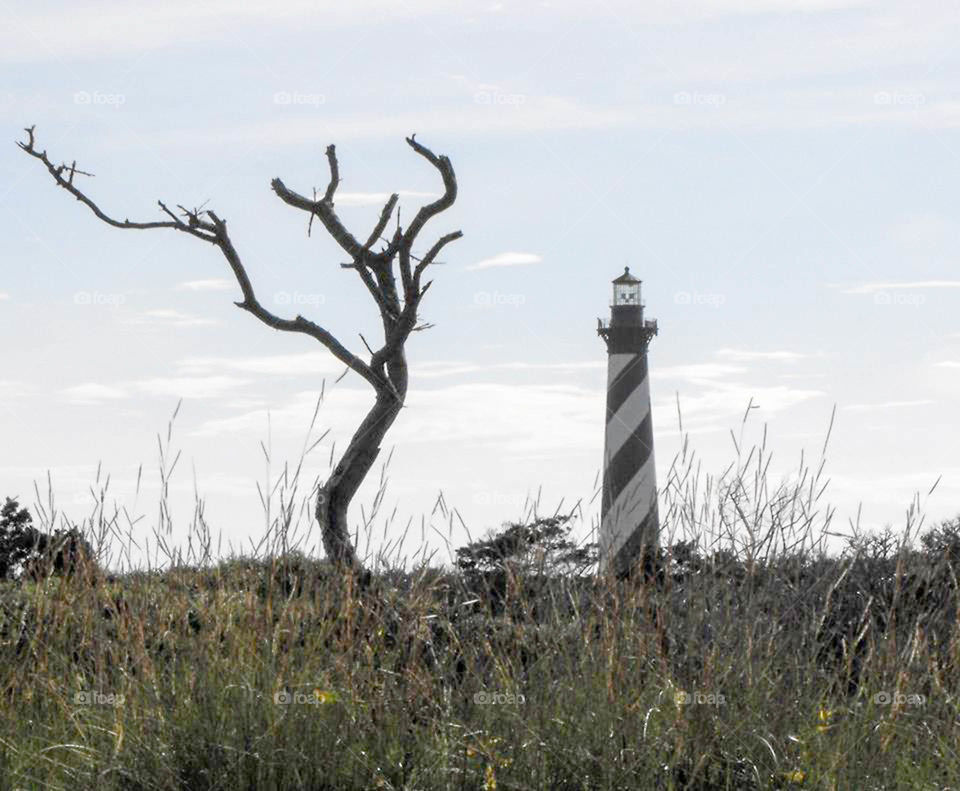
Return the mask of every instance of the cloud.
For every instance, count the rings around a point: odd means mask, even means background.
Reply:
[[[237,287],[237,282],[226,279],[205,279],[203,280],[197,280],[181,282],[176,287],[177,290],[198,292],[205,291],[224,291],[231,290]]]
[[[935,401],[928,399],[921,400],[899,401],[893,401],[877,403],[850,404],[842,408],[847,411],[874,411],[907,407],[922,406],[935,404]]]
[[[197,374],[208,374],[217,370],[225,370],[257,374],[296,376],[298,375],[339,374],[343,372],[345,366],[327,351],[234,358],[222,357],[189,357],[178,361],[177,366],[182,373]]]
[[[80,404],[94,404],[128,398],[130,394],[121,387],[111,386],[98,383],[85,383],[80,385],[69,387],[62,391],[68,401]]]
[[[431,443],[450,449],[452,443],[495,448],[499,454],[510,454],[581,449],[600,452],[603,391],[564,384],[507,384],[480,382],[410,392],[403,410],[387,440],[401,447]],[[317,434],[329,425],[336,431],[354,430],[375,398],[367,389],[333,387],[328,389],[319,413]],[[317,392],[301,392],[283,405],[269,410],[271,428],[275,435],[286,434],[300,438],[306,433],[317,401]],[[239,432],[261,437],[267,422],[267,410],[261,409],[234,416],[207,421],[195,431],[197,436],[217,436]],[[562,430],[558,430],[558,419],[562,419]]]
[[[400,447],[433,443],[445,450],[455,443],[462,451],[496,449],[497,454],[526,455],[565,451],[601,453],[604,386],[580,386],[568,383],[515,383],[485,381],[453,384],[436,388],[413,388],[388,440]],[[685,429],[700,433],[738,425],[750,400],[765,418],[822,395],[822,391],[701,379],[680,390],[680,402]],[[370,390],[335,386],[328,388],[318,416],[317,435],[326,427],[332,428],[331,442],[339,432],[351,431],[362,420],[374,397]],[[283,404],[269,408],[271,430],[279,434],[301,437],[307,432],[317,399],[317,391],[303,391]],[[218,436],[238,433],[261,437],[268,420],[266,407],[205,421],[195,432],[198,436]],[[672,394],[653,405],[660,433],[669,433],[677,406]],[[488,372],[502,368],[477,366],[474,370]],[[720,371],[710,369],[699,372],[719,377]],[[445,369],[454,372],[456,363],[444,363]],[[433,373],[443,369],[435,364]],[[696,373],[699,366],[688,366]],[[728,370],[743,370],[729,365]]]
[[[198,317],[183,313],[174,309],[151,309],[124,319],[122,323],[133,325],[152,325],[182,327],[201,326],[208,326],[220,323],[215,319]]]
[[[740,420],[749,403],[763,416],[770,416],[812,399],[821,397],[826,394],[819,390],[796,389],[780,385],[770,386],[714,382],[708,387],[702,387],[699,393],[683,392],[679,393],[679,402],[685,430],[689,426],[693,428],[704,424],[728,423]],[[662,415],[675,413],[676,402],[664,401],[654,406],[655,412]]]
[[[588,370],[601,370],[606,368],[607,363],[601,359],[593,361],[578,361],[539,363],[519,362],[483,363],[444,361],[427,361],[414,364],[411,371],[411,376],[424,379],[439,378],[474,373],[487,373],[495,371],[533,371],[570,372]]]
[[[334,140],[355,139],[389,139],[407,135],[418,129],[428,130],[431,138],[536,132],[617,128],[629,123],[632,111],[618,106],[606,108],[582,103],[565,97],[550,96],[528,97],[524,103],[504,109],[476,103],[472,95],[464,95],[438,107],[436,103],[425,103],[423,109],[385,115],[363,113],[335,116],[282,115],[268,119],[217,127],[213,126],[180,128],[133,135],[127,130],[118,130],[110,140],[115,145],[179,149],[207,146],[217,147],[236,145],[247,149],[253,145],[315,145],[318,137]]]
[[[138,394],[150,396],[169,396],[193,399],[209,399],[231,394],[239,388],[249,383],[246,379],[222,376],[195,377],[184,376],[180,377],[159,377],[118,383],[113,385],[107,385],[100,383],[86,383],[66,388],[62,391],[68,401],[75,403],[94,404],[131,398]]]
[[[477,270],[495,267],[517,266],[538,263],[542,261],[542,257],[536,254],[519,252],[508,251],[480,261],[466,267],[467,270]]]
[[[960,368],[960,362],[956,361],[941,361],[934,364],[935,367],[948,368]]]
[[[856,287],[843,289],[841,293],[850,294],[868,294],[883,291],[902,289],[939,289],[960,288],[960,280],[929,280],[925,281],[900,281],[876,282],[866,283]]]
[[[139,391],[147,395],[181,397],[191,399],[206,399],[219,397],[225,395],[230,395],[243,386],[248,384],[250,380],[226,376],[190,377],[162,377],[139,380],[130,384]]]
[[[812,355],[802,353],[784,350],[768,351],[760,351],[740,350],[727,348],[723,348],[715,352],[716,356],[732,360],[744,362],[762,360],[766,360],[786,362],[793,362],[808,358]]]
[[[5,292],[0,292],[0,301],[10,300],[10,296],[9,293]]]
[[[248,0],[242,3],[212,0],[199,4],[183,0],[137,6],[84,2],[47,8],[32,6],[18,14],[8,10],[0,37],[0,59],[21,62],[79,58],[102,59],[118,55],[140,53],[172,47],[234,41],[240,31],[290,30],[309,31],[364,25],[386,25],[399,20],[436,16],[446,15],[452,23],[476,22],[477,18],[490,15],[505,16],[503,4],[477,0],[457,6],[455,17],[449,4],[438,0],[419,0],[415,3],[398,3],[387,0],[353,0],[349,3],[324,3],[322,14],[316,14],[316,4],[307,0]],[[695,0],[679,7],[661,2],[636,3],[630,0],[611,0],[604,6],[612,17],[650,24],[677,25],[728,16],[746,16],[825,12],[862,7],[867,0]],[[521,24],[546,14],[572,26],[589,15],[586,6],[574,0],[553,0],[548,4],[513,4],[507,12]]]
[[[652,379],[680,379],[695,383],[707,380],[712,380],[748,372],[746,367],[717,363],[685,364],[684,365],[653,367],[650,374]]]
[[[338,192],[335,196],[335,202],[336,206],[358,207],[373,206],[371,205],[381,206],[385,205],[392,193],[370,192]],[[436,193],[411,191],[401,191],[396,192],[401,199],[405,198],[429,200],[433,200],[439,197]]]

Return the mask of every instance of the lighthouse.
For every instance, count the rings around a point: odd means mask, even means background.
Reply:
[[[599,542],[601,569],[611,569],[619,576],[627,574],[634,563],[659,544],[659,522],[657,505],[652,422],[647,357],[647,346],[658,331],[656,320],[644,320],[640,280],[631,275],[628,267],[614,281],[609,324],[598,319],[598,333],[607,345],[608,363],[601,523]]]

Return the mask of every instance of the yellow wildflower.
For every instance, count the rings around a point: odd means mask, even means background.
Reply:
[[[783,773],[783,778],[786,782],[794,784],[802,784],[806,777],[805,772],[798,770]]]
[[[488,764],[485,771],[484,778],[485,776],[484,785],[484,791],[495,791],[497,787],[494,768],[492,765]]]
[[[818,722],[816,729],[818,732],[823,733],[830,729],[831,725],[830,721],[834,712],[826,709],[820,709],[818,712]]]

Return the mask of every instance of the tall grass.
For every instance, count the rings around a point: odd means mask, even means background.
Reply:
[[[304,457],[316,447],[311,428],[298,464],[273,475],[269,441],[263,448],[269,476],[260,491],[267,522],[262,542],[224,558],[207,525],[199,496],[185,546],[173,546],[167,483],[180,458],[160,439],[162,488],[157,526],[141,548],[136,518],[105,507],[108,482],[97,479],[92,511],[83,526],[112,574],[92,566],[75,576],[3,583],[0,594],[0,789],[559,789],[942,788],[960,779],[957,729],[960,645],[956,610],[960,532],[956,523],[941,525],[917,539],[922,522],[915,508],[901,531],[868,536],[852,524],[838,552],[827,553],[827,539],[839,540],[824,495],[823,458],[773,482],[766,439],[749,449],[734,435],[735,461],[719,476],[706,475],[686,441],[663,482],[664,539],[657,580],[618,580],[599,575],[561,577],[505,569],[495,576],[457,574],[425,554],[402,563],[400,538],[367,560],[375,572],[367,586],[310,557],[310,488],[302,481]],[[381,516],[386,465],[372,506],[361,514],[367,541]],[[37,511],[43,525],[57,523],[52,493]],[[137,549],[153,560],[141,569],[124,566]],[[458,516],[440,497],[437,508],[451,525]]]

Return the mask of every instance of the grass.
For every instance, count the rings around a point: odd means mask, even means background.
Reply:
[[[0,788],[7,789],[506,789],[944,789],[960,777],[958,746],[960,667],[956,572],[960,556],[960,521],[924,531],[916,508],[901,531],[864,536],[855,525],[839,551],[826,552],[833,514],[820,506],[822,465],[772,485],[765,441],[747,452],[735,438],[737,460],[715,480],[703,475],[685,447],[663,482],[665,538],[658,581],[505,569],[500,574],[460,574],[424,558],[412,564],[377,561],[371,582],[363,587],[300,551],[292,537],[299,466],[263,493],[282,502],[259,551],[217,560],[200,511],[186,556],[168,547],[159,531],[153,545],[167,547],[164,567],[1,583],[0,603]],[[95,542],[124,534],[101,509],[86,527]]]

